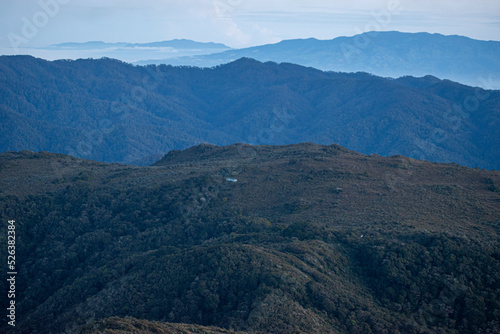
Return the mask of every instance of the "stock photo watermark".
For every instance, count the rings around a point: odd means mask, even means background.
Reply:
[[[21,27],[18,33],[10,32],[7,37],[13,49],[17,54],[19,51],[19,47],[27,44],[36,37],[43,28],[49,24],[50,20],[57,16],[59,13],[62,5],[68,4],[71,0],[40,0],[38,3],[40,10],[36,12],[30,17],[24,16],[21,19]]]
[[[140,104],[145,101],[148,91],[156,90],[164,80],[165,76],[158,66],[148,66],[144,68],[147,72],[142,81],[140,86],[135,86],[128,92],[123,93],[111,104],[110,109],[112,115],[118,116],[118,121],[125,121],[135,109],[140,108]],[[116,128],[116,124],[109,118],[105,118],[99,121],[99,127],[95,129],[86,129],[83,133],[84,138],[79,141],[76,147],[70,146],[66,146],[66,151],[73,156],[85,158],[91,158],[95,147],[103,143],[105,136],[110,135]]]
[[[466,96],[463,100],[461,104],[456,104],[445,110],[443,115],[449,126],[451,131],[455,133],[466,125],[465,123],[472,113],[477,112],[483,103],[491,96],[491,92],[478,87],[476,87],[473,93]],[[429,159],[433,153],[437,150],[438,145],[442,145],[449,140],[449,136],[443,129],[435,128],[427,138],[427,140],[422,140],[416,143],[417,149],[412,152],[413,157],[420,159]],[[483,86],[494,85],[498,85],[498,83],[491,73],[487,78],[481,76],[478,80]]]
[[[372,19],[368,21],[362,29],[358,26],[354,27],[355,36],[352,43],[347,43],[345,42],[341,44],[341,49],[345,59],[348,60],[355,54],[361,53],[363,49],[367,49],[370,45],[377,32],[387,29],[392,22],[394,16],[401,14],[403,7],[400,0],[391,0],[387,3],[386,8],[371,13]],[[373,34],[369,35],[365,33],[372,32]]]
[[[289,125],[291,121],[295,119],[295,116],[290,114],[286,107],[279,107],[275,106],[273,109],[270,121],[268,126],[261,129],[256,135],[252,135],[248,137],[248,142],[254,144],[264,144],[273,141],[276,135],[281,133],[286,130]]]
[[[243,3],[243,0],[215,0],[213,3],[216,15],[220,17],[224,17],[228,16],[238,7]]]
[[[8,252],[7,261],[7,300],[9,301],[7,311],[8,324],[14,328],[16,324],[16,280],[17,276],[16,257],[16,220],[8,220],[7,233],[7,248]]]

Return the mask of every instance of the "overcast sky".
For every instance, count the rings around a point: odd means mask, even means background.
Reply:
[[[406,32],[434,32],[450,35],[456,34],[484,40],[500,40],[500,0],[349,0],[345,1],[329,0],[0,0],[0,53],[6,53],[7,48],[41,47],[57,43],[94,41],[117,42],[149,42],[183,38],[206,42],[220,42],[232,47],[244,47],[277,42],[286,39],[314,37],[320,39],[330,39],[340,36],[349,36],[372,30],[396,30]]]

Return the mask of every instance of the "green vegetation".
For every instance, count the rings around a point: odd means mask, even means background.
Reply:
[[[26,56],[0,56],[0,152],[25,150],[58,152],[92,160],[142,165],[148,165],[158,160],[165,152],[187,148],[202,143],[222,145],[244,143],[278,145],[301,142],[324,144],[336,143],[362,153],[375,153],[386,156],[397,154],[438,162],[453,162],[475,168],[500,169],[500,148],[499,120],[500,91],[483,90],[432,77],[389,79],[362,73],[342,73],[326,72],[291,64],[261,63],[251,59],[243,59],[210,69],[165,66],[134,66],[112,59],[64,61],[50,62]],[[497,53],[492,52],[490,56],[496,58]]]
[[[500,184],[500,172],[476,170],[453,164],[438,164],[401,157],[366,156],[335,146],[304,144],[278,147],[239,145],[224,147],[205,145],[169,154],[152,167],[136,167],[98,163],[50,153],[15,152],[0,154],[0,216],[3,222],[0,243],[5,244],[6,219],[17,221],[18,281],[18,327],[22,332],[61,333],[222,333],[226,330],[254,333],[451,333],[499,333],[500,325],[500,193],[492,185]],[[225,181],[228,175],[238,179],[237,183]],[[1,280],[0,287],[5,292],[6,280]]]
[[[140,320],[129,317],[124,318],[112,317],[86,325],[76,331],[79,334],[155,334],[159,333],[172,334],[239,334],[236,332],[213,327],[208,327],[196,325],[178,324],[163,323],[159,322]]]

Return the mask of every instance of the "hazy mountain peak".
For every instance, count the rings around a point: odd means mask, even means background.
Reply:
[[[50,48],[77,49],[85,50],[86,49],[107,48],[120,47],[124,48],[143,47],[163,47],[186,48],[198,48],[223,49],[229,49],[231,48],[221,43],[205,42],[198,42],[186,39],[175,39],[171,40],[161,41],[156,42],[138,43],[122,42],[112,43],[100,41],[78,42],[69,42],[50,45]]]
[[[475,40],[467,37],[425,33],[407,33],[395,31],[377,32],[373,31],[350,37],[340,37],[329,40],[305,39],[284,40],[278,43],[222,52],[208,55],[177,58],[153,61],[155,64],[163,63],[175,65],[192,65],[202,67],[210,67],[230,62],[243,57],[250,57],[264,62],[268,61],[293,63],[324,70],[340,72],[366,72],[385,77],[397,78],[408,75],[419,77],[428,75],[490,89],[500,89],[500,42]]]

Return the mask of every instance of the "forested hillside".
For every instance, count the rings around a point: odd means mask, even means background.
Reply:
[[[157,66],[139,67],[109,59],[48,62],[30,57],[0,57],[0,151],[43,150],[106,162],[150,164],[172,149],[183,149],[205,142],[222,146],[239,142],[255,144],[288,144],[308,141],[323,144],[335,143],[366,154],[375,153],[386,156],[398,154],[438,162],[452,162],[473,167],[496,169],[500,168],[500,91],[488,91],[430,77],[416,78],[386,79],[363,73],[351,74],[324,72],[291,64],[261,63],[247,58],[211,69],[185,67]]]
[[[468,168],[453,164],[439,164],[397,156],[363,155],[336,145],[249,146],[240,144],[222,147],[204,144],[182,151],[173,151],[149,168],[88,161],[54,153],[12,152],[0,154],[0,244],[6,244],[6,220],[16,220],[17,270],[17,330],[22,333],[58,333],[133,332],[152,333],[175,328],[180,333],[239,331],[251,333],[355,333],[456,334],[499,333],[500,329],[500,176],[499,172]],[[7,280],[1,279],[0,290],[6,291]],[[6,258],[6,247],[2,247],[0,257]]]

